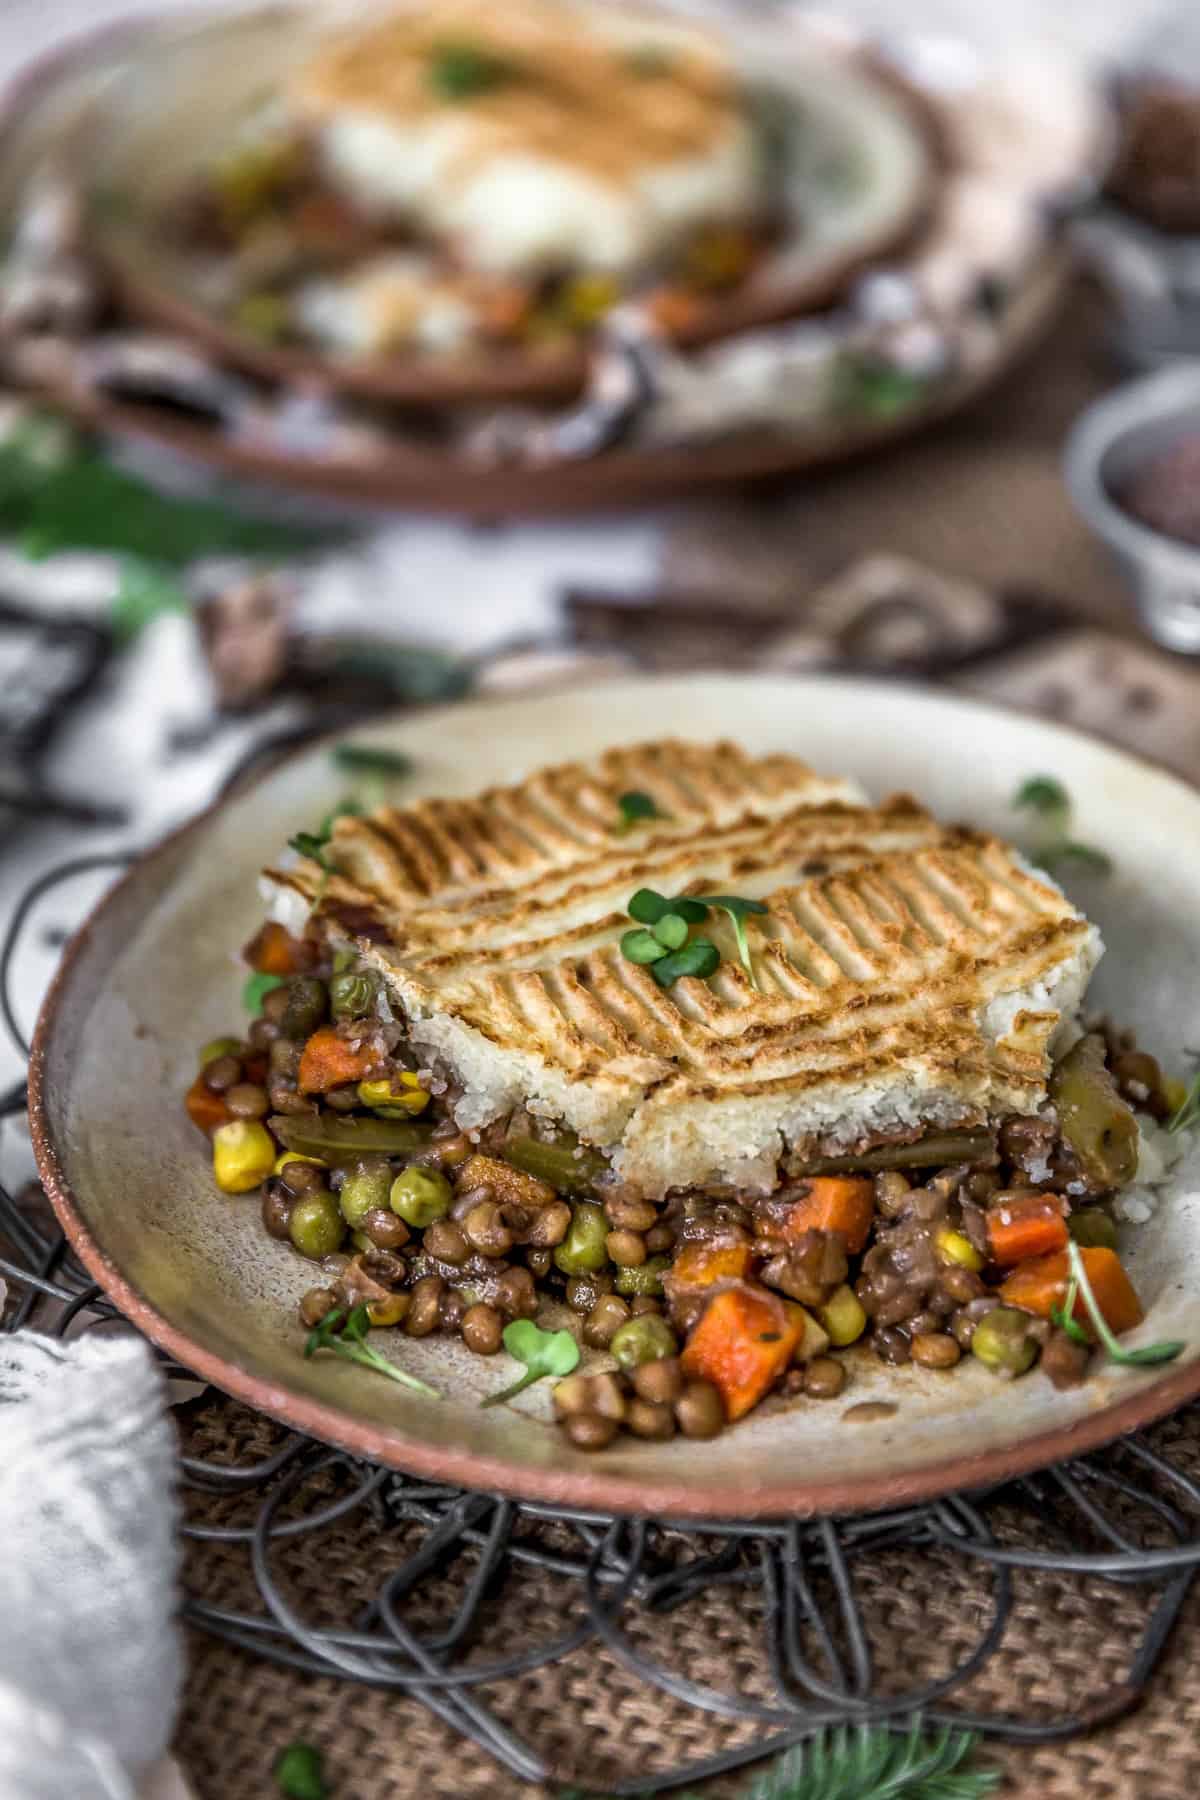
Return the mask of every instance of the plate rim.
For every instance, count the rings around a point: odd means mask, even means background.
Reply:
[[[549,464],[474,463],[467,457],[400,444],[377,457],[291,455],[139,403],[121,400],[60,383],[47,389],[47,398],[82,425],[166,448],[222,474],[315,494],[340,505],[415,507],[431,515],[499,520],[551,518],[642,507],[743,484],[771,483],[792,476],[820,475],[843,464],[879,454],[927,432],[981,401],[1038,351],[1065,311],[1073,289],[1074,257],[1066,245],[1048,248],[1013,305],[1001,348],[985,364],[952,381],[927,402],[897,416],[844,425],[832,420],[791,434],[764,428],[707,442],[610,449],[588,457]]]
[[[402,1472],[522,1500],[573,1506],[613,1515],[713,1521],[782,1519],[873,1512],[990,1486],[1099,1448],[1153,1422],[1200,1395],[1200,1357],[1075,1421],[990,1450],[937,1459],[917,1469],[835,1479],[731,1484],[699,1489],[689,1479],[556,1469],[514,1464],[492,1454],[429,1444],[400,1425],[381,1427],[238,1367],[173,1325],[133,1287],[92,1234],[54,1143],[48,1109],[46,1066],[57,1020],[75,971],[97,927],[135,879],[190,838],[199,839],[214,817],[285,767],[346,736],[346,729],[318,735],[270,762],[140,852],[92,909],[69,941],[42,1002],[31,1042],[28,1081],[30,1131],[38,1174],[64,1234],[84,1265],[118,1309],[145,1337],[214,1387],[285,1426]],[[698,680],[745,687],[759,680],[802,686],[807,684],[906,693],[914,700],[941,699],[983,716],[1025,721],[1053,734],[1098,745],[1144,772],[1171,781],[1193,800],[1200,798],[1200,786],[1163,763],[1080,727],[925,683],[840,673],[806,676],[698,671],[692,676],[645,674],[563,691],[564,696]],[[454,719],[465,703],[451,702],[441,706],[382,714],[362,724],[376,729],[394,719]],[[494,709],[520,705],[541,695],[483,695],[465,704]]]

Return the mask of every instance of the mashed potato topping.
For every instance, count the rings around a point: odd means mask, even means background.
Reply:
[[[357,208],[383,219],[396,219],[446,240],[465,264],[481,270],[520,276],[565,267],[622,272],[637,268],[706,224],[752,219],[761,209],[759,158],[735,69],[720,43],[697,30],[645,15],[554,0],[441,0],[431,7],[393,12],[330,44],[304,71],[291,96],[293,111],[313,137],[327,177]]]

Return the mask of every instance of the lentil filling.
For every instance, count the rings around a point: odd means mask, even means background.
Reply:
[[[367,964],[267,924],[245,951],[266,992],[247,1032],[208,1043],[185,1102],[192,1121],[211,1139],[216,1185],[227,1194],[258,1193],[264,1228],[313,1266],[298,1305],[301,1325],[311,1329],[336,1311],[364,1307],[370,1327],[397,1327],[413,1338],[452,1332],[481,1357],[501,1351],[505,1326],[555,1301],[574,1312],[582,1344],[610,1355],[614,1368],[568,1375],[553,1392],[559,1426],[578,1449],[601,1450],[622,1430],[652,1440],[713,1436],[774,1392],[813,1401],[840,1396],[851,1376],[855,1345],[886,1362],[942,1373],[970,1354],[1003,1380],[1038,1367],[1059,1388],[1085,1380],[1092,1351],[1078,1322],[1062,1310],[1068,1244],[1077,1244],[1099,1307],[1114,1333],[1140,1321],[1141,1309],[1117,1257],[1112,1198],[1137,1170],[1137,1110],[1161,1120],[1172,1111],[1171,1087],[1155,1059],[1105,1027],[1085,1036],[1056,1064],[1042,1113],[910,1142],[864,1145],[857,1153],[785,1163],[774,1192],[680,1189],[654,1201],[621,1185],[598,1152],[523,1111],[467,1134],[453,1118],[459,1091],[447,1070],[420,1061]]]

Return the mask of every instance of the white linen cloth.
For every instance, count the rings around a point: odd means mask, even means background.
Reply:
[[[0,1339],[0,1761],[0,1797],[13,1800],[134,1800],[143,1779],[165,1780],[159,1765],[172,1729],[182,1680],[182,1648],[175,1619],[179,1554],[175,1440],[163,1380],[146,1345],[129,1333],[103,1335],[96,1331],[67,1344],[26,1331]]]

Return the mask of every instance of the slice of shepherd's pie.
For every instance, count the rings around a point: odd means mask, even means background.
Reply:
[[[329,944],[356,949],[383,976],[386,1012],[401,1023],[419,1060],[452,1083],[454,1119],[470,1132],[522,1111],[572,1131],[604,1156],[628,1190],[656,1199],[673,1189],[731,1183],[763,1190],[819,1161],[1037,1113],[1045,1105],[1053,1055],[1078,1035],[1077,1008],[1102,947],[1097,929],[1008,845],[984,834],[942,825],[906,797],[871,809],[850,782],[820,777],[790,756],[750,757],[733,745],[666,742],[610,752],[592,764],[567,764],[470,799],[432,799],[336,821],[323,857],[267,872],[276,915],[292,923],[307,913]],[[712,906],[686,929],[720,953],[714,973],[661,981],[655,962],[630,960],[631,898],[649,889],[651,914],[673,899],[716,896],[759,905]],[[621,799],[633,792],[644,817],[625,818]]]
[[[260,1188],[264,1228],[308,1259],[315,1283],[299,1301],[308,1354],[340,1355],[431,1394],[419,1377],[365,1342],[371,1328],[401,1325],[409,1338],[452,1332],[481,1356],[508,1349],[535,1373],[556,1370],[555,1413],[575,1448],[602,1450],[622,1428],[645,1438],[708,1437],[775,1390],[812,1400],[838,1395],[854,1366],[837,1354],[862,1340],[883,1360],[947,1370],[964,1354],[1008,1380],[1036,1366],[1061,1387],[1085,1378],[1093,1330],[1111,1360],[1169,1361],[1177,1342],[1125,1352],[1115,1339],[1143,1315],[1116,1248],[1116,1212],[1138,1169],[1140,1132],[1181,1105],[1159,1064],[1117,1033],[1081,1033],[1075,1016],[1101,947],[1097,930],[1008,844],[970,829],[945,827],[907,797],[871,807],[852,783],[818,776],[791,756],[751,757],[733,745],[662,742],[618,750],[479,794],[337,817],[264,878],[273,916],[248,946],[250,1027],[205,1046],[186,1110],[212,1141],[214,1179],[226,1194]],[[616,1369],[570,1374],[577,1346],[534,1325],[567,1308],[587,1348],[607,1350]],[[508,1401],[524,1380],[487,1397]]]

